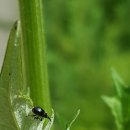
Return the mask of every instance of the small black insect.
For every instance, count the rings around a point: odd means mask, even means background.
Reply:
[[[39,106],[35,106],[32,110],[33,114],[34,113],[33,117],[34,115],[34,119],[39,119],[41,122],[43,118],[47,118],[51,121],[50,117],[49,117],[45,111],[40,107]]]

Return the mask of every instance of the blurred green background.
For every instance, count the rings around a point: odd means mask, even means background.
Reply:
[[[114,67],[121,75],[129,85],[130,83],[129,79],[130,73],[129,69],[130,63],[130,8],[130,1],[128,0],[71,0],[44,0],[44,6],[45,22],[46,32],[45,32],[47,44],[48,56],[48,65],[50,84],[51,95],[53,107],[56,113],[56,129],[58,130],[63,129],[63,125],[59,126],[58,118],[63,119],[63,121],[70,121],[77,109],[81,109],[80,115],[72,127],[73,130],[114,130],[116,129],[113,116],[112,116],[110,111],[101,98],[102,95],[113,95],[114,91],[113,82],[111,76],[111,67]]]
[[[52,107],[54,108],[56,116],[55,121],[55,130],[63,130],[64,124],[71,120],[73,116],[79,108],[81,112],[78,118],[71,128],[73,130],[115,130],[116,128],[113,117],[109,109],[106,105],[101,98],[102,95],[108,95],[112,96],[115,93],[111,76],[111,67],[114,67],[121,75],[125,80],[127,84],[130,84],[129,75],[130,77],[129,65],[130,67],[130,32],[130,1],[128,0],[60,0],[43,0],[44,6],[44,10],[45,20],[44,20],[46,40],[47,44],[48,62],[49,79],[52,103]],[[9,28],[12,25],[7,18],[5,24],[1,24],[3,21],[3,17],[0,17],[0,28],[1,30]],[[12,18],[11,22],[16,20]],[[15,5],[18,7],[18,4]],[[12,5],[14,6],[14,2]]]

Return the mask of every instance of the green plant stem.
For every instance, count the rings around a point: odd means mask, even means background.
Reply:
[[[26,86],[30,87],[30,94],[32,99],[34,103],[34,105],[38,105],[50,112],[50,100],[48,83],[47,64],[46,49],[44,33],[43,18],[43,5],[42,0],[19,0],[20,12],[21,23],[22,29],[23,50],[24,52],[25,72],[27,82]]]

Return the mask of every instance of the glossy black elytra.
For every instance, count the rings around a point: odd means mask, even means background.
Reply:
[[[41,122],[43,118],[47,118],[51,121],[50,117],[49,117],[45,111],[40,107],[39,106],[35,106],[32,110],[33,114],[34,113],[33,117],[34,115],[34,119],[39,119]]]

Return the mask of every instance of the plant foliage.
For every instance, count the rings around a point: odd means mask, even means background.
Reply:
[[[52,109],[51,121],[49,121],[46,125],[45,122],[45,118],[43,121],[35,120],[35,122],[32,116],[30,116],[31,110],[33,106],[33,102],[29,96],[29,90],[25,86],[24,82],[23,73],[24,69],[22,65],[22,59],[21,44],[22,40],[21,39],[20,22],[19,21],[14,24],[14,25],[11,31],[9,38],[8,44],[4,61],[2,71],[0,77],[0,102],[1,100],[0,109],[0,129],[3,130],[42,130],[42,129],[46,130],[50,130],[53,124],[54,118],[54,112]],[[67,130],[69,130],[72,124],[75,120],[77,117],[79,113],[79,111],[78,111],[74,118],[67,126]]]
[[[3,130],[42,130],[43,126],[43,122],[33,120],[32,116],[28,116],[33,106],[32,100],[30,99],[29,94],[26,87],[24,87],[24,83],[23,74],[21,50],[21,39],[20,22],[16,22],[12,29],[10,34],[7,48],[3,66],[2,71],[0,77],[0,102],[1,100],[0,109],[0,129]],[[46,125],[45,130],[50,130],[51,127],[53,123],[54,117],[54,112],[51,117],[52,121]]]
[[[103,99],[108,106],[109,106],[111,110],[113,115],[114,115],[116,124],[118,130],[129,130],[130,126],[129,123],[130,125],[130,103],[129,105],[130,99],[130,89],[124,82],[114,69],[112,69],[112,76],[113,78],[116,91],[116,95],[113,97],[103,96]]]

